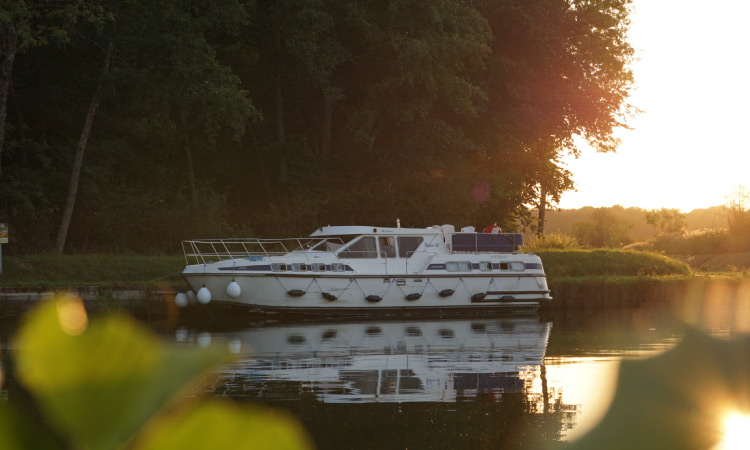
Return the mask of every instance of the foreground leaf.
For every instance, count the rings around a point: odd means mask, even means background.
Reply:
[[[0,449],[7,450],[30,449],[40,449],[51,450],[62,449],[61,444],[55,441],[48,431],[37,425],[32,422],[9,405],[0,403]]]
[[[637,361],[624,361],[621,367],[618,387],[610,409],[597,427],[569,447],[575,449],[711,449],[722,439],[725,418],[733,411],[750,412],[750,335],[728,341],[718,340],[690,328],[681,343],[674,348],[653,358]]]
[[[199,375],[226,359],[228,352],[217,349],[200,349],[165,345],[149,331],[126,317],[110,316],[89,324],[80,299],[65,297],[46,304],[33,314],[21,330],[17,340],[17,358],[18,378],[34,395],[52,425],[81,448],[115,449],[132,437],[152,416],[165,407],[176,395],[196,382]]]
[[[291,417],[278,411],[245,405],[238,405],[226,400],[210,399],[189,410],[181,410],[149,425],[136,445],[137,450],[182,450],[188,448],[222,450],[253,449],[299,450],[313,447],[298,422]]]

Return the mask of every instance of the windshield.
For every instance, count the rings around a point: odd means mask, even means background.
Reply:
[[[335,236],[330,236],[323,238],[312,238],[302,244],[301,249],[307,251],[311,250],[320,251],[336,251],[342,247],[355,236],[337,235]]]

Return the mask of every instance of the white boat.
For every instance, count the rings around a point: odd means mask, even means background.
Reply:
[[[232,239],[182,241],[187,265],[181,275],[193,290],[185,294],[177,294],[176,303],[186,305],[193,296],[200,303],[214,302],[247,306],[265,312],[339,315],[352,314],[371,316],[375,314],[446,314],[515,309],[534,309],[551,298],[541,260],[537,255],[519,252],[523,235],[515,233],[477,233],[471,228],[456,232],[452,225],[423,228],[348,226],[329,226],[320,228],[304,239]]]

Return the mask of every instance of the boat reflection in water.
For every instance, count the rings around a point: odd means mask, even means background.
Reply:
[[[219,335],[226,339],[231,351],[239,355],[237,361],[221,370],[218,390],[224,395],[272,400],[295,400],[310,392],[322,403],[454,402],[475,397],[528,392],[543,370],[543,360],[551,326],[550,322],[540,322],[537,316],[507,316],[492,319],[306,324],[279,324],[246,329],[237,332],[193,333],[180,328],[176,335],[177,340],[205,345]]]

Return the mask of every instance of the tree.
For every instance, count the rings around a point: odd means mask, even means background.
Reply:
[[[729,234],[734,236],[747,238],[750,234],[750,190],[744,185],[740,185],[735,190],[731,196],[727,200],[727,221]]]
[[[526,173],[526,189],[532,193],[540,183],[546,185],[548,193],[556,195],[573,187],[568,171],[525,170],[551,160],[558,161],[563,153],[579,153],[574,137],[582,136],[598,151],[614,151],[618,143],[612,134],[616,128],[626,126],[625,121],[634,111],[626,101],[633,83],[631,65],[633,50],[627,40],[631,0],[536,0],[508,0],[499,2],[477,2],[477,6],[492,28],[492,53],[487,62],[482,85],[488,96],[488,106],[473,124],[476,130],[472,133],[485,151],[503,159],[505,165],[514,165]]]
[[[573,224],[572,231],[573,236],[581,243],[590,247],[597,248],[608,247],[606,248],[620,247],[633,241],[628,234],[633,225],[631,223],[618,220],[616,216],[606,208],[595,208],[591,214],[591,221],[577,223]]]
[[[4,1],[0,7],[0,180],[2,176],[2,155],[6,139],[6,126],[8,95],[11,87],[16,56],[30,48],[46,44],[51,40],[58,43],[67,42],[72,26],[82,17],[90,21],[98,21],[103,19],[99,5],[79,0],[60,3],[52,3],[41,0]]]
[[[222,129],[230,128],[238,139],[243,133],[248,117],[255,113],[252,105],[245,92],[238,89],[239,81],[228,68],[219,64],[206,36],[212,28],[237,26],[244,18],[244,9],[238,3],[231,0],[202,9],[187,2],[172,3],[167,7],[137,0],[125,1],[122,14],[119,10],[119,2],[115,0],[113,14],[114,19],[106,46],[101,79],[109,77],[117,29],[122,44],[117,51],[118,63],[114,76],[123,93],[138,89],[127,104],[134,110],[153,109],[144,114],[154,118],[153,106],[158,105],[160,117],[165,117],[181,131],[188,167],[188,178],[192,201],[196,204],[196,187],[193,160],[193,140],[191,136],[196,124],[200,125],[203,142],[213,142]],[[90,135],[94,117],[102,97],[102,86],[100,81],[90,105],[76,153],[69,191],[56,244],[56,251],[63,251],[77,193],[84,151]]]
[[[646,222],[658,230],[662,233],[679,233],[683,231],[686,225],[685,218],[687,217],[677,209],[662,208],[658,210],[656,209],[646,211]]]
[[[58,232],[55,247],[56,253],[63,253],[69,227],[77,197],[79,183],[84,154],[88,143],[96,114],[100,104],[102,93],[102,80],[108,77],[113,54],[115,34],[117,28],[119,1],[114,0],[113,11],[113,19],[105,47],[101,72],[101,78],[96,87],[88,108],[83,127],[76,149],[72,171],[70,178],[68,192],[60,226]]]

